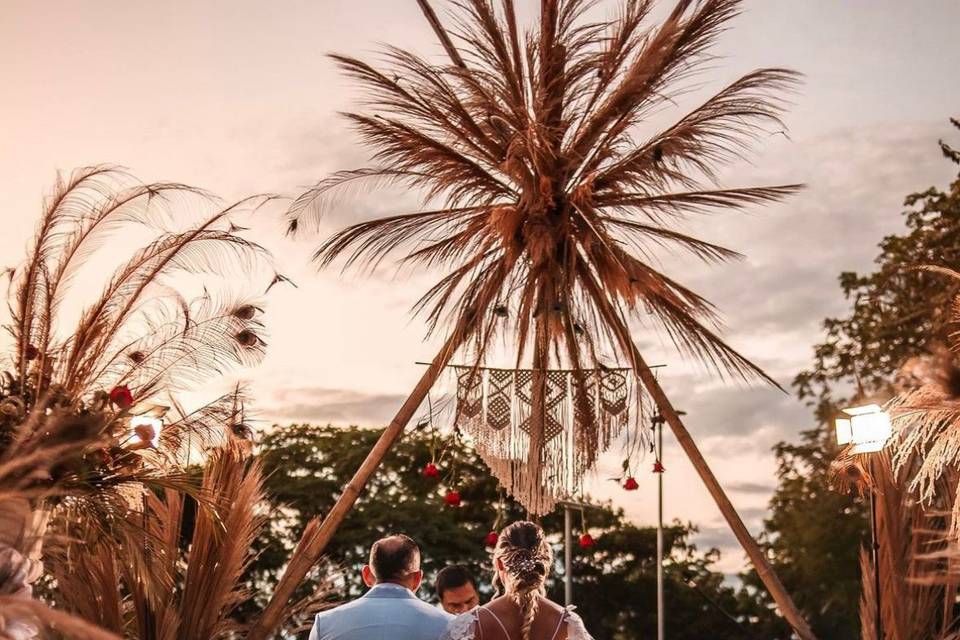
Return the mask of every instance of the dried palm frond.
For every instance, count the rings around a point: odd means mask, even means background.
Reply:
[[[942,484],[944,480],[960,481],[954,473],[960,466],[960,373],[956,355],[960,352],[960,334],[952,332],[948,345],[932,348],[929,355],[915,357],[905,363],[898,377],[902,392],[887,407],[896,425],[894,465],[899,470],[919,462],[910,479],[910,487],[926,505],[942,500]],[[946,507],[952,510],[950,537],[960,537],[960,501],[955,484],[949,492],[956,500]],[[950,310],[952,324],[960,323],[960,297]],[[940,267],[928,267],[929,271],[948,274],[955,278],[960,278],[960,274]]]
[[[0,501],[4,478],[19,473],[30,482],[13,487],[16,499],[5,502],[0,553],[8,547],[36,561],[49,517],[59,520],[56,526],[85,526],[96,540],[121,541],[143,530],[132,518],[145,491],[201,492],[184,468],[181,442],[194,440],[199,451],[237,439],[230,428],[243,412],[239,392],[185,412],[177,399],[178,392],[209,382],[228,369],[257,362],[264,350],[258,300],[220,293],[229,287],[219,279],[234,274],[251,283],[260,267],[269,267],[269,255],[262,247],[240,236],[235,217],[263,205],[270,197],[253,197],[223,208],[204,192],[176,183],[140,184],[119,168],[100,166],[81,169],[58,181],[44,208],[32,245],[23,264],[13,271],[9,296],[10,320],[6,327],[15,344],[8,370],[0,378]],[[107,273],[102,290],[88,301],[78,300],[81,313],[75,323],[64,304],[77,273],[92,261],[112,258],[118,265]],[[151,593],[173,589],[172,578],[141,559],[132,569]],[[131,418],[165,418],[170,431],[153,423],[135,425]],[[187,208],[199,212],[192,223],[170,214]],[[117,615],[103,612],[101,621],[115,629]],[[0,575],[15,565],[13,556],[0,563]],[[120,573],[100,574],[101,587]],[[105,243],[119,236],[125,241],[107,248]],[[58,462],[54,465],[43,464],[53,451]],[[87,605],[88,612],[102,608],[95,600]],[[178,410],[167,417],[170,404]],[[39,563],[29,573],[35,579]]]
[[[872,540],[865,540],[860,555],[862,593],[860,604],[861,637],[867,640],[877,637],[877,586],[879,582],[880,620],[883,626],[883,637],[893,640],[911,640],[915,638],[948,638],[960,628],[953,610],[960,574],[949,574],[949,546],[946,541],[953,526],[951,511],[958,474],[954,471],[937,481],[936,503],[925,504],[915,498],[910,489],[911,476],[923,462],[915,455],[895,468],[891,454],[886,451],[866,454],[850,454],[848,448],[832,464],[833,481],[844,490],[852,490],[872,500],[873,535],[876,539],[879,570],[879,580],[871,548]]]
[[[960,630],[954,607],[960,585],[956,548],[960,527],[960,442],[956,428],[960,421],[960,372],[956,358],[960,345],[953,334],[949,345],[934,345],[926,355],[914,357],[903,364],[896,378],[897,396],[885,405],[896,427],[890,453],[869,454],[870,462],[863,456],[853,456],[837,461],[846,468],[859,463],[861,489],[871,488],[875,499],[879,562],[881,616],[885,637],[906,639],[920,637],[955,638]],[[866,550],[860,555],[864,589],[861,605],[861,619],[864,638],[876,637],[877,568]],[[953,323],[960,321],[960,300],[951,309]],[[950,270],[929,266],[928,271],[960,277]]]
[[[73,493],[66,483],[83,451],[98,444],[102,434],[98,426],[108,417],[94,414],[81,415],[58,408],[48,413],[41,405],[33,410],[0,456],[0,640],[22,640],[34,637],[42,628],[51,628],[70,638],[113,639],[119,638],[82,620],[51,609],[32,598],[34,583],[42,573],[41,545],[50,514],[49,510],[39,505]],[[45,438],[25,438],[20,435],[33,431],[31,424],[42,420]]]
[[[38,601],[0,595],[0,640],[20,640],[33,637],[41,629],[49,629],[70,640],[120,640],[120,636],[101,629],[81,618],[55,610]]]
[[[653,266],[653,252],[660,247],[679,248],[711,263],[737,257],[735,252],[680,232],[674,225],[690,214],[774,202],[794,193],[801,185],[724,189],[713,186],[720,168],[769,131],[781,129],[782,93],[793,87],[798,75],[786,69],[760,69],[734,81],[661,130],[650,126],[653,115],[670,109],[710,60],[709,47],[739,10],[739,0],[681,0],[662,24],[649,24],[650,1],[625,1],[614,18],[594,24],[585,20],[587,0],[543,0],[539,23],[523,35],[510,0],[497,8],[487,0],[454,3],[456,52],[452,65],[435,64],[401,49],[387,48],[382,68],[342,54],[332,58],[368,91],[367,112],[345,114],[379,162],[376,166],[341,172],[315,185],[289,211],[293,231],[311,211],[322,211],[346,188],[358,185],[397,185],[422,191],[428,204],[423,210],[362,222],[335,234],[315,254],[322,265],[346,255],[348,264],[376,265],[391,253],[405,251],[404,262],[452,269],[416,306],[427,313],[431,331],[444,321],[471,343],[478,363],[499,334],[511,333],[515,339],[517,362],[529,358],[535,368],[597,366],[607,346],[633,366],[630,322],[651,313],[680,350],[726,374],[770,379],[718,337],[716,315],[709,302]],[[509,307],[509,322],[493,311]]]
[[[102,539],[86,519],[59,533],[62,543],[50,549],[57,559],[53,564],[58,596],[68,609],[111,630],[145,640],[209,639],[243,637],[245,625],[231,617],[237,606],[251,597],[244,587],[243,573],[253,558],[252,543],[265,522],[262,467],[234,445],[211,454],[204,469],[201,494],[202,503],[189,510],[183,493],[172,490],[143,493],[141,513],[131,512],[130,517],[139,528],[130,528],[123,540]],[[282,626],[305,611],[291,608],[280,621]],[[316,593],[310,611],[326,593]],[[170,585],[155,581],[159,576]]]
[[[910,471],[916,465],[904,465],[895,473],[889,454],[877,453],[864,464],[869,473],[875,504],[879,564],[881,615],[885,637],[894,640],[908,640],[924,637],[943,638],[956,629],[956,619],[952,611],[957,592],[957,580],[931,580],[932,564],[951,525],[948,518],[934,514],[942,510],[943,502],[952,503],[950,483],[940,482],[941,503],[930,509],[911,496],[908,486]],[[875,627],[876,615],[875,568],[870,554],[865,547],[861,552],[861,571],[863,590],[861,601],[862,638],[877,638]]]
[[[18,438],[43,437],[44,420],[26,421],[42,397],[49,406],[68,406],[78,415],[87,410],[110,415],[98,425],[104,440],[102,449],[87,452],[70,479],[78,498],[111,486],[158,483],[184,488],[176,468],[181,462],[181,442],[195,438],[198,451],[234,438],[229,430],[239,412],[238,393],[188,411],[181,409],[176,393],[208,382],[231,368],[253,364],[264,354],[259,301],[222,293],[215,286],[218,277],[236,274],[251,282],[257,268],[269,266],[269,256],[262,247],[238,235],[235,217],[270,200],[267,196],[252,198],[218,209],[210,196],[196,189],[175,183],[140,184],[118,168],[100,166],[79,169],[67,180],[60,178],[47,202],[26,260],[13,274],[10,305],[12,319],[7,328],[16,342],[11,369],[0,384],[0,455],[11,442],[15,431]],[[128,256],[112,250],[121,262],[107,278],[102,292],[85,305],[75,326],[59,308],[76,272],[113,237],[120,234],[147,238],[143,245],[133,244]],[[157,439],[154,426],[135,434],[128,422],[131,414],[162,418],[172,404],[179,413]],[[197,223],[174,228],[172,210],[183,206],[213,213],[198,216]],[[201,276],[202,292],[191,297],[186,295],[191,275]],[[226,421],[228,403],[235,417]],[[84,505],[95,510],[100,504]]]

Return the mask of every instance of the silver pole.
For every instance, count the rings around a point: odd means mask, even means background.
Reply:
[[[568,606],[572,605],[572,528],[572,518],[569,504],[564,506],[564,514],[565,536],[564,548],[565,558],[565,572],[564,576],[565,586],[565,604]]]
[[[663,523],[663,473],[658,473],[658,498],[657,543],[657,640],[665,640],[664,601],[664,570],[663,566],[664,556]],[[662,433],[663,420],[659,419],[657,423],[657,461],[662,461],[663,442]]]
[[[881,582],[879,558],[879,547],[877,520],[875,482],[870,488],[871,532],[872,559],[874,572],[874,582],[876,615],[875,620],[876,632],[878,640],[883,640],[884,636],[881,603]],[[876,467],[873,457],[869,457],[869,471],[873,480],[877,477],[874,471]]]

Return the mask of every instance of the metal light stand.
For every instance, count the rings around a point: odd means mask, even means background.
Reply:
[[[572,519],[571,510],[576,509],[580,510],[594,508],[597,506],[586,503],[570,501],[559,501],[557,504],[564,508],[564,564],[565,568],[564,579],[565,606],[573,605],[572,557]]]
[[[884,636],[881,608],[881,589],[879,549],[880,547],[877,528],[876,501],[875,483],[877,476],[875,470],[875,462],[873,456],[869,457],[869,464],[871,477],[870,494],[871,526],[872,558],[874,569],[875,609],[875,621],[877,636],[877,640],[883,640]]]
[[[565,606],[572,606],[572,518],[570,506],[564,503],[564,537],[564,561],[565,571],[564,575],[565,589]]]
[[[658,479],[658,508],[656,538],[657,568],[656,580],[657,596],[657,640],[665,640],[665,625],[664,570],[663,566],[664,558],[663,515],[663,473],[657,473]],[[656,458],[657,462],[662,462],[663,440],[663,429],[664,417],[657,415],[651,419],[654,425],[656,441]]]

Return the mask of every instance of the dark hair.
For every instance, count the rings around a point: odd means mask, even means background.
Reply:
[[[471,583],[476,589],[476,584],[467,567],[460,565],[452,565],[442,569],[436,576],[435,585],[435,589],[438,597],[442,600],[444,592],[450,589],[454,589]]]
[[[401,534],[384,537],[375,542],[371,548],[369,560],[369,564],[375,577],[379,581],[392,581],[402,579],[419,570],[420,560],[420,549],[412,539]]]

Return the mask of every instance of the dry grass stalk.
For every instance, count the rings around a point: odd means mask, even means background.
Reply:
[[[45,627],[70,638],[97,640],[117,640],[118,636],[109,633],[79,618],[56,611],[33,599],[33,582],[42,574],[41,547],[49,515],[49,510],[36,508],[42,502],[69,497],[76,491],[72,485],[76,462],[84,450],[99,443],[100,435],[96,426],[103,416],[89,415],[81,419],[69,412],[59,410],[47,415],[35,410],[21,428],[29,432],[32,422],[42,419],[46,438],[23,439],[14,431],[11,443],[0,457],[0,640],[26,640],[34,637]]]
[[[882,452],[858,455],[842,454],[834,464],[835,481],[843,490],[853,490],[865,496],[873,492],[876,514],[876,535],[879,548],[881,619],[885,638],[892,640],[912,640],[918,638],[946,638],[957,629],[953,609],[960,575],[947,580],[931,579],[931,572],[938,572],[946,547],[944,540],[951,525],[949,511],[943,516],[927,508],[915,498],[909,488],[910,474],[921,462],[917,459],[895,471],[890,453]],[[866,540],[860,554],[862,592],[860,607],[861,635],[864,640],[877,639],[876,578],[870,540]],[[952,502],[953,483],[940,483],[940,504]]]
[[[943,501],[943,482],[953,482],[949,495],[954,496],[949,534],[954,539],[960,538],[960,493],[956,484],[960,479],[955,472],[960,468],[960,439],[957,428],[960,423],[960,368],[957,364],[957,355],[960,351],[960,332],[953,331],[948,344],[933,350],[932,355],[913,358],[905,364],[900,377],[906,387],[888,406],[896,427],[894,466],[898,470],[917,465],[910,476],[910,487],[924,504],[932,505]],[[950,310],[952,324],[960,323],[960,297]],[[926,269],[960,280],[960,273],[937,267],[930,267]]]
[[[61,603],[71,611],[121,635],[147,640],[186,640],[196,638],[244,638],[245,628],[233,615],[237,607],[251,597],[243,582],[245,569],[253,559],[252,544],[265,521],[262,467],[234,446],[212,454],[203,472],[202,501],[194,513],[186,509],[184,495],[171,489],[160,494],[148,493],[143,496],[145,511],[129,516],[141,529],[130,528],[122,539],[99,538],[97,532],[85,520],[58,532],[62,544],[53,547],[56,562],[51,562]],[[323,592],[314,599],[287,611],[280,624],[285,627],[315,610]],[[183,540],[185,523],[192,522],[189,540]]]

